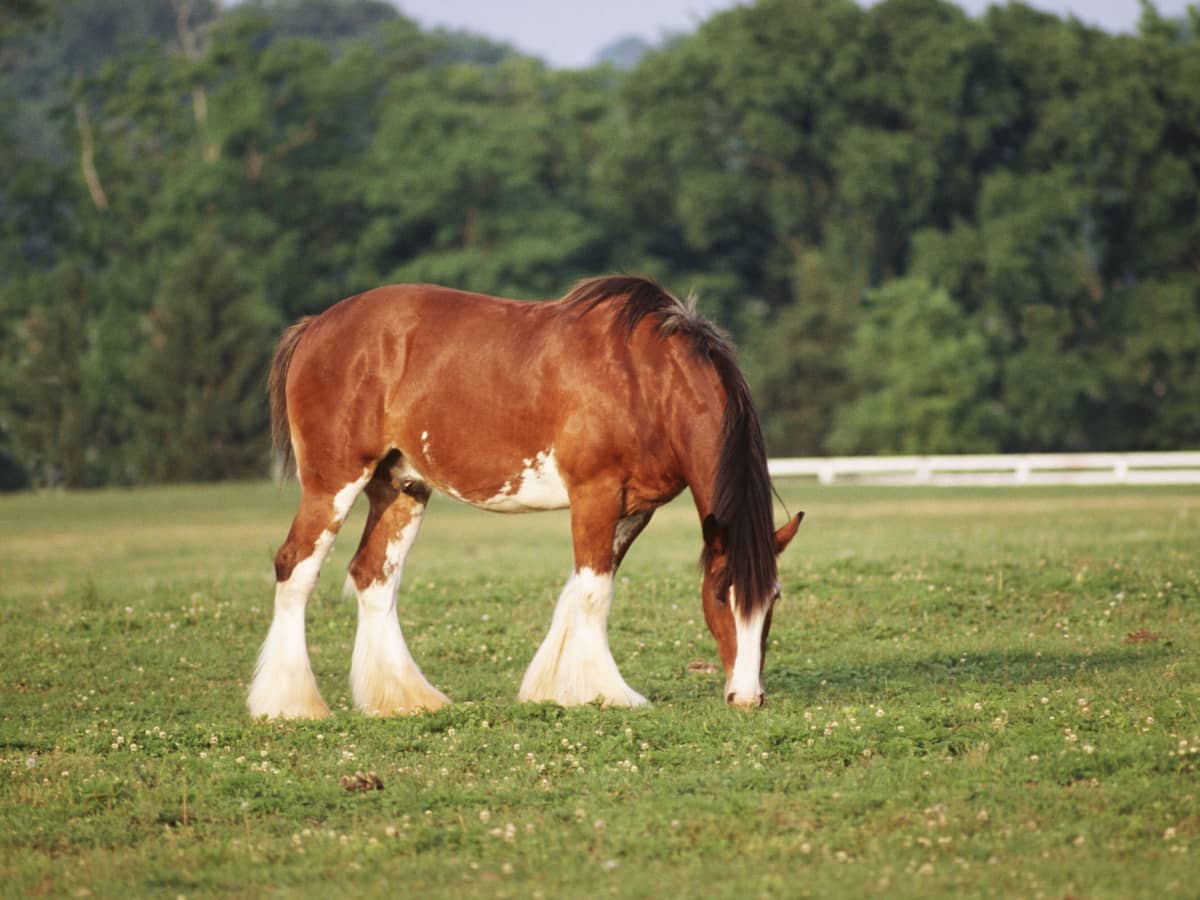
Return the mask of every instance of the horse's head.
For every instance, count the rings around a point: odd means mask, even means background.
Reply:
[[[748,603],[739,598],[727,575],[728,558],[725,527],[710,514],[702,523],[706,550],[704,555],[702,592],[704,613],[708,626],[716,641],[726,676],[725,695],[727,702],[747,709],[761,706],[765,697],[761,678],[774,606],[780,595],[779,583],[775,582],[765,596],[754,598]],[[774,533],[774,555],[781,554],[795,535],[804,515],[801,512]]]

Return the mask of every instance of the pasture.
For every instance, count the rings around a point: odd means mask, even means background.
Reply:
[[[659,512],[621,569],[609,634],[621,672],[653,705],[635,710],[517,704],[514,695],[571,566],[565,514],[500,517],[434,497],[401,591],[401,617],[409,647],[429,678],[456,702],[438,713],[383,721],[349,710],[347,682],[356,610],[340,588],[362,519],[361,502],[341,535],[307,616],[312,665],[334,715],[322,722],[251,722],[244,708],[245,688],[271,615],[272,555],[284,536],[298,494],[293,486],[250,484],[0,497],[0,894],[8,896],[498,896],[1078,897],[1195,896],[1200,846],[1200,663],[1200,488],[982,490],[779,486],[790,508],[808,517],[780,565],[784,598],[776,613],[764,680],[768,705],[752,713],[726,708],[699,600],[699,527],[687,496]],[[354,782],[373,771],[383,789]]]

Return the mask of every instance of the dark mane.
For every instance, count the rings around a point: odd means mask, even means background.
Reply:
[[[711,513],[724,531],[724,547],[727,561],[724,584],[718,585],[719,596],[724,597],[732,586],[740,609],[749,614],[767,602],[773,593],[777,575],[772,514],[772,495],[761,425],[747,383],[736,363],[736,354],[727,336],[716,325],[696,312],[694,298],[684,304],[649,277],[620,275],[581,280],[562,301],[583,314],[606,302],[621,302],[618,319],[630,335],[644,318],[655,316],[660,335],[683,334],[691,339],[694,351],[716,369],[728,396],[723,415]],[[714,550],[707,545],[701,563],[707,563]]]
[[[718,585],[718,597],[726,597],[729,586],[734,588],[738,606],[746,615],[768,603],[774,592],[777,575],[772,508],[772,493],[761,426],[746,380],[731,357],[717,357],[712,360],[726,386],[727,398],[722,421],[721,445],[714,488],[712,514],[725,532],[724,546],[727,564],[723,583]],[[701,560],[705,564],[715,550],[707,544]]]
[[[618,319],[630,336],[644,318],[656,316],[658,332],[664,336],[680,333],[689,337],[697,354],[711,360],[718,356],[728,358],[732,365],[734,352],[728,338],[716,325],[699,314],[691,297],[685,303],[668,292],[651,277],[634,275],[611,275],[582,280],[563,298],[564,305],[583,314],[604,303],[620,300]]]

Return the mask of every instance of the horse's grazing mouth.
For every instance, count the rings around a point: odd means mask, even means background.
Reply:
[[[519,687],[520,700],[635,706],[647,701],[624,682],[608,647],[607,632],[614,573],[656,508],[690,487],[703,527],[704,611],[727,673],[727,702],[748,708],[763,703],[761,676],[777,585],[776,556],[794,536],[799,516],[775,532],[760,423],[728,342],[717,328],[646,277],[612,276],[583,281],[561,300],[541,303],[506,300],[426,285],[394,285],[349,298],[288,328],[277,347],[270,378],[274,441],[286,469],[294,465],[303,489],[299,509],[276,559],[275,613],[248,695],[253,716],[317,718],[328,713],[308,664],[303,615],[318,572],[356,496],[365,492],[371,508],[350,572],[360,611],[350,674],[355,705],[373,715],[438,708],[449,700],[429,683],[408,651],[395,610],[402,570],[434,488],[483,509],[510,513],[570,507],[575,569],[557,602],[550,628]]]

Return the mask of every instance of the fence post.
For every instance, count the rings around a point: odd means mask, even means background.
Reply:
[[[932,478],[932,461],[927,457],[922,457],[917,462],[915,473],[917,482],[921,484],[927,484],[931,482]]]
[[[1124,484],[1128,482],[1129,478],[1129,464],[1128,457],[1123,454],[1117,457],[1114,467],[1114,476],[1117,483]]]
[[[1017,461],[1015,471],[1015,480],[1021,485],[1029,482],[1031,471],[1031,464],[1027,456],[1020,456]]]

